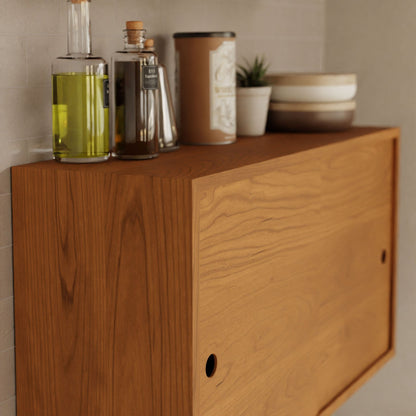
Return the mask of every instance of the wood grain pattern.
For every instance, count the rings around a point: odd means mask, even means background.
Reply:
[[[391,229],[392,238],[390,244],[390,269],[391,285],[390,308],[390,337],[389,348],[386,353],[376,360],[362,373],[357,375],[356,379],[335,397],[321,412],[318,416],[329,416],[338,408],[350,397],[383,366],[395,355],[396,335],[396,323],[397,281],[396,270],[397,272],[397,238],[398,220],[397,216],[398,208],[399,182],[399,162],[400,148],[399,131],[396,131],[392,142],[393,150],[392,155],[393,177],[393,186],[391,190],[392,196],[392,206]]]
[[[196,363],[200,375],[196,387],[195,415],[212,416],[225,412],[240,415],[316,415],[323,409],[375,361],[389,351],[391,332],[391,272],[389,259],[383,264],[380,257],[386,248],[390,259],[392,235],[393,149],[392,140],[364,145],[349,142],[285,158],[230,172],[213,182],[205,178],[199,179],[194,211],[199,211],[198,224],[195,228],[199,229],[198,270],[199,279]],[[213,378],[207,378],[202,370],[209,354],[217,354],[218,368]]]
[[[335,145],[345,141],[366,140],[390,140],[394,137],[398,137],[398,129],[393,128],[385,129],[366,127],[357,127],[345,131],[334,133],[305,134],[283,133],[269,133],[262,137],[246,138],[241,138],[235,143],[224,146],[182,146],[179,152],[160,154],[158,158],[146,161],[122,161],[114,159],[100,164],[89,164],[81,166],[74,164],[59,164],[53,161],[45,161],[31,164],[29,169],[47,169],[55,171],[105,173],[124,173],[130,175],[139,175],[168,178],[182,178],[188,180],[197,179],[206,176],[229,172],[231,170],[271,160],[314,149]]]
[[[191,245],[190,188],[181,180],[167,182],[159,178],[154,178],[85,174],[81,172],[53,171],[26,168],[13,170],[13,198],[14,222],[17,385],[18,416],[117,416],[121,414],[138,415],[191,415],[192,340]]]
[[[235,416],[328,416],[394,353],[395,254],[398,138],[398,129],[355,128],[342,133],[302,135],[272,134],[257,139],[240,139],[236,144],[218,147],[183,147],[180,152],[165,154],[150,162],[113,162],[83,166],[44,162],[12,168],[17,395],[17,416],[216,416],[225,414]],[[206,378],[205,363],[210,353],[217,354],[217,369],[212,378]],[[388,251],[385,263],[380,260],[383,250]]]

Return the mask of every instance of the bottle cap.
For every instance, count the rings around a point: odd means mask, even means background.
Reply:
[[[70,1],[74,4],[79,4],[83,2],[88,2],[91,0],[72,0]]]
[[[129,30],[143,30],[143,22],[141,21],[127,21],[126,24],[126,29]]]
[[[138,44],[143,41],[143,22],[141,21],[127,21],[126,24],[126,28],[128,43],[131,44]]]

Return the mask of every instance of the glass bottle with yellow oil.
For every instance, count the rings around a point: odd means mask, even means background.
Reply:
[[[92,55],[91,48],[90,21],[90,0],[67,0],[68,28],[67,44],[68,52],[66,56],[59,57],[52,63],[52,87],[53,101],[52,105],[53,121],[53,151],[54,159],[60,162],[79,163],[88,163],[106,161],[110,156],[109,141],[109,102],[108,67],[104,59]]]

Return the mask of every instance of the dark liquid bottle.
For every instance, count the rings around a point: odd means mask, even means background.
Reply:
[[[141,22],[127,22],[127,28],[125,32],[125,49],[113,55],[113,126],[114,156],[123,159],[148,159],[156,157],[159,151],[158,134],[158,118],[159,114],[158,105],[158,59],[156,53],[143,52],[145,31]]]

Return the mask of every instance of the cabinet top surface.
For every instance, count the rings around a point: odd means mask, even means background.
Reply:
[[[104,163],[94,164],[66,164],[58,163],[52,160],[22,165],[12,169],[45,169],[57,171],[74,171],[101,174],[121,174],[166,177],[170,178],[175,177],[194,179],[258,163],[333,144],[356,139],[391,139],[399,136],[399,130],[395,128],[354,127],[346,131],[338,132],[312,134],[270,133],[260,137],[250,138],[239,138],[235,144],[219,146],[188,146],[182,145],[179,151],[161,154],[157,159],[138,161],[124,161],[112,159]]]

